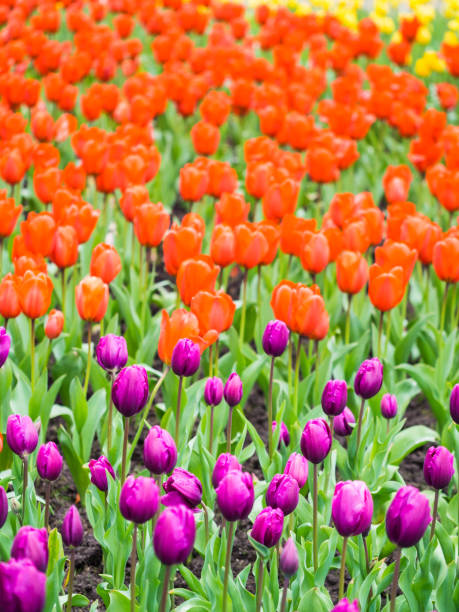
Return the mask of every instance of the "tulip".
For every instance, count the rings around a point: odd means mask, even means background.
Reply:
[[[333,428],[336,433],[341,436],[347,436],[351,434],[353,430],[355,423],[355,418],[351,410],[347,407],[345,407],[342,413],[334,417],[333,422]]]
[[[37,456],[37,471],[42,479],[46,480],[45,518],[44,520],[45,528],[48,528],[49,514],[49,508],[51,487],[50,483],[58,478],[62,470],[63,464],[63,459],[55,443],[51,441],[40,447]]]
[[[199,479],[194,475],[188,471],[182,468],[176,468],[163,485],[166,495],[161,498],[161,503],[166,506],[170,506],[183,504],[191,509],[196,507],[202,502],[202,485]]]
[[[65,319],[63,312],[56,309],[52,309],[49,313],[45,327],[45,334],[47,338],[51,340],[59,337],[62,332],[64,327]]]
[[[396,396],[392,394],[385,394],[381,399],[381,413],[383,417],[389,420],[395,417],[397,413],[397,409],[398,409]]]
[[[17,317],[21,312],[21,307],[19,299],[18,284],[16,278],[10,272],[0,281],[0,315],[4,317],[6,320]]]
[[[377,357],[363,361],[356,375],[354,383],[354,389],[356,394],[362,398],[358,421],[356,451],[357,452],[359,448],[364,409],[365,400],[370,398],[377,394],[381,388],[383,380],[383,365]]]
[[[0,327],[0,368],[3,366],[8,356],[10,349],[11,342],[11,338],[4,327]]]
[[[211,377],[207,379],[204,391],[204,397],[205,401],[210,407],[210,417],[209,440],[209,451],[212,455],[213,441],[213,433],[214,411],[215,406],[219,405],[223,397],[223,383],[221,379],[217,377]]]
[[[450,413],[451,417],[456,424],[459,424],[459,384],[456,384],[453,388],[450,397]]]
[[[22,459],[23,463],[23,485],[22,506],[23,520],[25,511],[25,498],[28,482],[28,455],[34,451],[38,442],[38,435],[37,430],[32,420],[28,416],[14,415],[9,415],[7,422],[7,427],[6,434],[7,442],[12,451]]]
[[[342,413],[346,405],[347,399],[347,385],[345,381],[339,380],[331,380],[326,383],[322,394],[321,401],[323,411],[329,416],[336,416]]]
[[[181,263],[177,273],[176,282],[178,291],[183,302],[186,306],[190,306],[193,298],[201,291],[209,292],[213,292],[215,288],[215,284],[220,270],[219,266],[216,266],[209,255],[197,255],[192,258],[187,259]]]
[[[100,491],[104,492],[108,492],[108,473],[115,480],[115,474],[112,466],[108,459],[102,454],[97,460],[90,460],[88,464],[91,476],[91,481]]]
[[[190,133],[194,149],[199,155],[212,155],[217,151],[220,140],[220,133],[218,127],[204,120],[200,120],[192,127]]]
[[[18,561],[14,559],[10,559],[9,563],[0,563],[0,600],[2,604],[2,612],[42,612],[45,606],[46,592],[46,575],[42,572],[36,569],[35,565],[29,559],[22,559]]]
[[[242,467],[239,462],[235,456],[228,453],[222,453],[218,457],[213,470],[212,477],[212,484],[215,489],[217,489],[220,483],[227,474],[231,471],[242,471]]]
[[[280,426],[279,448],[282,442],[285,446],[288,446],[290,442],[290,435],[286,426],[284,422],[282,422],[278,425]],[[277,422],[273,420],[271,429],[273,436],[275,432],[277,427]]]
[[[229,377],[224,387],[223,393],[225,400],[229,407],[229,412],[227,430],[227,452],[230,452],[231,448],[232,415],[233,408],[240,403],[243,395],[243,388],[241,379],[235,371]]]
[[[271,481],[268,487],[266,495],[266,503],[273,508],[280,508],[285,516],[286,516],[294,511],[298,504],[299,498],[299,489],[298,482],[291,476],[287,474],[276,474]]]
[[[180,418],[181,400],[183,381],[184,376],[189,377],[196,373],[200,365],[200,350],[198,345],[191,340],[187,339],[180,339],[177,343],[172,353],[171,366],[173,371],[179,378],[177,401],[175,435],[175,442],[178,446],[179,438]]]
[[[11,557],[17,560],[28,559],[32,562],[39,571],[46,573],[48,562],[48,535],[46,529],[39,529],[29,526],[24,526],[19,529],[13,541],[11,552]]]
[[[72,505],[67,512],[64,518],[61,529],[62,538],[65,545],[71,547],[71,554],[69,572],[69,582],[68,595],[66,607],[66,612],[71,612],[72,604],[73,585],[75,566],[75,547],[80,546],[83,539],[83,527],[79,513],[75,505]]]
[[[8,501],[5,489],[1,486],[0,487],[0,530],[1,528],[5,524],[8,514]]]
[[[247,518],[252,508],[254,501],[254,492],[252,478],[248,473],[240,471],[230,470],[220,482],[216,490],[217,496],[217,502],[220,510],[227,521],[232,522]]]
[[[338,603],[332,610],[331,612],[359,612],[358,600],[356,598],[352,603],[346,598],[342,598]]]
[[[300,489],[304,486],[307,480],[308,476],[308,465],[307,461],[303,455],[296,453],[292,453],[289,458],[287,462],[284,470],[284,474],[287,474],[293,477],[297,482]]]
[[[288,585],[291,577],[297,573],[299,565],[299,561],[297,548],[292,538],[288,538],[284,545],[279,558],[279,567],[285,577],[284,581],[282,599],[280,612],[285,612],[286,606]]]
[[[104,243],[100,243],[94,247],[91,255],[90,270],[90,275],[98,277],[107,285],[113,281],[122,269],[121,259],[116,249],[111,245]]]
[[[143,451],[144,463],[148,470],[154,474],[159,475],[171,472],[175,467],[177,460],[177,449],[174,440],[170,434],[159,426],[155,425],[150,430],[144,442]]]
[[[160,333],[158,345],[158,354],[161,360],[168,365],[171,363],[173,351],[178,341],[183,338],[188,338],[199,345],[201,353],[218,338],[218,332],[211,330],[202,336],[200,335],[199,322],[195,314],[184,309],[175,309],[170,317],[167,312],[163,309],[160,327]]]
[[[431,538],[434,536],[439,496],[439,490],[448,486],[454,473],[454,456],[443,446],[438,447],[430,447],[427,452],[424,463],[423,472],[427,484],[435,489],[435,495],[432,524],[431,529]]]

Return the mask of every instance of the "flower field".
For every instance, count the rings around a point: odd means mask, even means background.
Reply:
[[[0,612],[167,612],[382,612],[453,612],[459,609],[459,130],[459,2],[410,1],[407,13],[397,3],[320,0],[244,4],[219,0],[3,0],[0,11]]]

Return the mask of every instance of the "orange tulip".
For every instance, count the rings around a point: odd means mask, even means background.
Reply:
[[[315,146],[307,151],[306,156],[306,168],[311,180],[317,182],[332,182],[338,180],[340,173],[338,166],[338,162],[334,154],[326,148]]]
[[[310,314],[316,313],[318,317],[316,322],[320,323],[319,336],[323,332],[326,326],[328,331],[328,315],[324,316],[324,310],[319,303],[307,303],[313,307],[309,315],[303,307],[313,295],[321,298],[319,289],[317,285],[308,286],[301,283],[294,283],[287,280],[282,280],[273,290],[270,304],[276,318],[283,321],[293,333],[299,333],[306,336],[303,332],[306,328],[310,332],[311,319]]]
[[[83,191],[86,185],[86,173],[82,165],[77,165],[73,162],[69,162],[63,170],[62,173],[62,178],[66,186],[73,190],[81,192]]]
[[[196,256],[201,252],[201,247],[203,236],[193,227],[183,226],[179,226],[175,223],[173,223],[170,230],[167,231],[164,237],[163,246],[164,263],[167,273],[173,276],[177,274],[180,266],[183,261]]]
[[[303,249],[306,232],[316,232],[316,219],[304,219],[291,214],[286,214],[282,219],[280,227],[281,232],[280,241],[280,248],[283,253],[300,257]]]
[[[432,263],[435,271],[439,279],[451,283],[455,283],[459,281],[459,239],[453,236],[448,237],[438,241],[433,248],[433,256]]]
[[[327,335],[329,328],[329,318],[323,298],[320,294],[311,290],[311,294],[304,299],[300,301],[296,310],[295,315],[296,324],[300,335],[316,341],[321,340]]]
[[[38,253],[46,257],[50,255],[53,247],[53,241],[56,225],[54,218],[50,213],[44,212],[39,213],[31,212],[27,215],[27,220],[21,223],[21,234],[23,235],[26,248],[33,253]]]
[[[95,209],[87,202],[82,201],[77,204],[72,204],[65,212],[61,220],[61,224],[70,225],[76,230],[79,244],[83,244],[89,240],[94,230],[100,215],[100,211]]]
[[[236,170],[227,162],[215,160],[205,160],[208,162],[207,169],[208,167],[209,182],[207,190],[208,194],[218,198],[225,192],[232,193],[237,189],[238,181],[238,176]]]
[[[53,288],[53,284],[51,280],[46,274],[42,273],[35,274],[28,269],[22,277],[16,277],[16,287],[22,312],[29,318],[34,319],[41,317],[47,312],[51,303],[51,299]]]
[[[17,149],[11,149],[4,153],[0,158],[0,173],[3,180],[11,185],[21,182],[27,169],[20,151]]]
[[[250,269],[260,264],[268,252],[269,248],[268,242],[263,233],[259,230],[255,224],[246,223],[238,225],[234,228],[235,246],[235,262],[241,266]]]
[[[266,219],[279,221],[287,214],[293,214],[296,208],[299,192],[299,183],[291,178],[287,178],[281,182],[276,182],[270,185],[263,197],[262,203],[263,207],[263,213]]]
[[[370,234],[365,219],[361,218],[357,218],[347,223],[344,228],[342,233],[343,243],[343,248],[347,250],[357,251],[363,253],[370,247]]]
[[[371,245],[379,245],[384,236],[385,225],[384,218],[384,214],[377,206],[372,208],[367,208],[359,211],[358,215],[364,219]]]
[[[39,271],[47,274],[47,265],[45,260],[43,256],[38,254],[28,253],[22,255],[18,257],[13,257],[13,262],[16,276],[23,276],[26,270],[32,270],[36,275]]]
[[[412,178],[411,172],[408,166],[404,165],[400,165],[398,166],[388,166],[383,177],[383,186],[386,198],[389,203],[406,201],[408,198],[408,194]]]
[[[204,334],[211,330],[215,330],[219,333],[227,330],[232,325],[234,314],[236,307],[231,297],[223,291],[214,292],[200,291],[193,296],[191,303],[191,312],[195,314],[199,322],[200,329],[200,333]]]
[[[314,276],[325,269],[329,261],[329,248],[326,236],[322,233],[305,232],[304,237],[304,246],[300,256],[302,265],[304,269]]]
[[[210,254],[213,261],[222,268],[234,263],[235,258],[235,239],[233,230],[230,226],[219,224],[214,227],[211,238],[210,249]]]
[[[140,243],[145,246],[152,247],[157,247],[163,238],[165,233],[169,227],[170,223],[170,215],[164,208],[162,202],[156,203],[147,202],[137,206],[134,212],[134,227],[135,233]]]
[[[339,254],[344,248],[343,234],[339,228],[333,226],[322,230],[322,232],[326,238],[328,242],[329,248],[329,261],[331,262],[336,261]]]
[[[205,233],[205,228],[206,230],[204,219],[198,214],[194,212],[191,212],[184,215],[181,222],[181,227],[190,227],[196,230],[197,233],[204,237]]]
[[[90,266],[90,275],[98,277],[107,285],[113,281],[122,269],[121,259],[115,247],[105,243],[100,243],[95,246],[92,252]]]
[[[61,184],[62,180],[62,172],[57,168],[51,167],[40,170],[35,170],[33,178],[34,189],[37,196],[44,204],[48,204],[52,201],[54,194]]]
[[[250,208],[250,204],[245,201],[243,195],[238,193],[223,193],[220,199],[216,202],[215,207],[217,215],[216,224],[222,223],[234,227],[239,224],[243,223],[247,221]]]
[[[445,82],[443,83],[438,83],[436,86],[436,91],[441,105],[445,110],[449,110],[455,108],[457,104],[459,97],[459,92],[458,88],[454,85],[450,83]]]
[[[135,185],[127,187],[119,201],[121,209],[126,219],[131,223],[134,219],[134,215],[136,207],[141,204],[149,201],[149,194],[147,188],[143,185]]]
[[[75,297],[77,309],[80,317],[84,320],[92,322],[100,322],[105,315],[108,306],[109,292],[108,285],[104,283],[101,279],[95,276],[85,276],[75,288]]]
[[[163,362],[170,365],[173,351],[177,343],[180,339],[187,338],[198,344],[200,348],[201,353],[218,338],[218,332],[215,330],[208,331],[204,336],[200,336],[199,327],[199,322],[195,314],[185,309],[175,309],[170,317],[167,312],[163,309],[160,327],[160,334],[158,344],[158,355]]]
[[[414,268],[417,258],[417,254],[415,250],[409,248],[406,244],[389,240],[388,238],[382,246],[375,249],[375,262],[385,270],[387,270],[398,266],[402,268],[404,273],[404,281],[405,285],[408,283]]]
[[[180,169],[179,188],[181,197],[186,201],[199,201],[204,195],[208,187],[209,180],[208,171],[198,168],[192,164],[188,163]]]
[[[265,162],[253,162],[247,164],[246,173],[245,184],[247,192],[254,197],[259,199],[263,197],[268,189],[270,176],[272,175],[274,168],[274,164],[269,161]]]
[[[220,139],[220,133],[218,128],[212,124],[202,120],[196,123],[192,128],[190,134],[195,151],[199,154],[204,155],[212,155],[217,151]]]
[[[400,228],[400,240],[418,252],[418,257],[424,265],[432,263],[433,251],[435,245],[442,237],[443,233],[439,225],[431,221],[423,215],[417,214],[408,216],[403,221]]]
[[[278,251],[280,240],[280,231],[279,227],[275,222],[267,220],[256,223],[258,229],[265,237],[268,245],[268,249],[260,262],[261,265],[270,265],[274,260]]]
[[[10,273],[4,277],[0,283],[0,314],[6,319],[16,318],[21,313],[21,309],[16,281],[13,275]]]
[[[384,268],[376,263],[369,267],[369,296],[372,303],[376,308],[383,312],[392,309],[402,301],[406,285],[404,277],[404,269],[400,266],[396,266],[392,268]]]
[[[226,120],[231,110],[231,100],[227,94],[223,91],[211,90],[204,97],[200,106],[200,113],[204,120],[218,127],[222,125]]]
[[[198,255],[182,262],[178,271],[176,281],[178,290],[182,300],[185,305],[189,306],[193,297],[200,291],[213,291],[221,267],[215,265],[211,258],[207,255]]]
[[[342,229],[347,221],[356,215],[357,206],[354,194],[345,192],[347,193],[338,193],[334,195],[330,203],[329,212],[335,225]]]
[[[78,241],[75,229],[71,226],[59,226],[54,233],[52,250],[50,256],[51,260],[61,269],[72,266],[75,264],[78,258]]]
[[[50,340],[58,337],[62,332],[64,325],[64,316],[62,312],[56,309],[52,309],[49,313],[45,327],[45,334]]]
[[[22,211],[22,205],[15,206],[14,198],[8,198],[6,194],[6,190],[0,190],[0,240],[11,235],[14,229],[18,219]]]
[[[353,294],[359,293],[368,281],[368,265],[366,260],[360,253],[351,251],[342,251],[338,256],[336,260],[336,274],[338,286],[341,291],[346,293]]]

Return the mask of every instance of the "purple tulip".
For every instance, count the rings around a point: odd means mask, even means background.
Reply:
[[[98,364],[105,370],[112,372],[120,370],[125,366],[128,360],[128,351],[126,341],[124,337],[113,334],[108,334],[100,338],[96,348],[96,356]]]
[[[266,507],[258,514],[255,520],[250,534],[253,539],[267,547],[275,546],[278,542],[282,534],[284,521],[284,515],[281,509],[277,508]]]
[[[185,562],[193,549],[195,538],[196,530],[194,517],[192,511],[182,505],[167,508],[161,513],[157,521],[153,537],[153,542],[155,553],[162,563],[166,565],[172,565]]]
[[[107,473],[110,474],[114,481],[115,477],[116,479],[114,470],[111,464],[107,458],[103,454],[96,460],[89,460],[89,468],[91,476],[91,481],[100,491],[104,492],[108,491],[108,480]]]
[[[220,510],[223,516],[226,520],[231,522],[247,518],[252,509],[254,501],[254,491],[252,478],[250,474],[240,471],[232,470],[222,479],[216,491],[217,495],[217,502]]]
[[[11,552],[11,557],[17,560],[28,559],[32,562],[39,571],[46,573],[48,562],[48,534],[45,528],[39,529],[29,526],[24,526],[19,529],[14,539]]]
[[[163,485],[166,495],[161,498],[161,503],[166,506],[184,505],[191,509],[196,507],[201,503],[202,497],[202,485],[199,479],[193,474],[182,468],[176,468]]]
[[[223,395],[223,383],[221,379],[217,377],[212,377],[207,379],[204,391],[204,398],[207,405],[212,406],[217,406],[222,401]]]
[[[140,412],[147,402],[148,398],[148,379],[147,372],[144,367],[138,365],[134,365],[123,368],[114,380],[112,388],[112,398],[115,406],[122,415],[126,417],[130,417]]]
[[[280,557],[279,562],[279,566],[281,571],[286,577],[290,578],[297,573],[299,565],[299,561],[297,548],[292,538],[288,538],[283,547]]]
[[[8,445],[13,452],[21,457],[34,451],[38,442],[38,432],[33,422],[29,416],[22,416],[17,414],[8,416],[6,435]]]
[[[35,565],[28,559],[15,560],[11,558],[8,563],[0,563],[0,599],[2,612],[42,612],[45,606],[46,590],[46,575],[36,569]]]
[[[344,537],[359,535],[368,531],[370,527],[373,513],[373,502],[371,494],[366,484],[360,480],[339,482],[336,484],[332,504],[332,519],[339,534]]]
[[[323,411],[329,416],[336,416],[342,413],[347,403],[347,385],[345,381],[341,380],[329,380],[326,384],[322,393],[321,402]]]
[[[338,435],[343,436],[347,436],[351,434],[353,430],[355,423],[355,418],[351,410],[347,407],[345,407],[342,413],[334,417],[333,422],[333,426],[334,430]]]
[[[120,511],[124,518],[137,524],[142,524],[153,518],[159,507],[159,488],[154,479],[140,476],[136,478],[130,475],[126,480],[121,490],[119,503]]]
[[[275,474],[268,487],[266,495],[266,503],[273,508],[280,508],[283,512],[284,515],[288,515],[296,509],[299,499],[299,488],[298,483],[295,478],[287,474]]]
[[[306,424],[301,437],[301,450],[306,459],[312,463],[317,464],[323,461],[330,451],[332,440],[331,432],[328,424],[323,418],[319,418],[308,421]]]
[[[346,598],[342,598],[338,603],[332,610],[331,612],[359,612],[358,600],[356,598],[352,603]]]
[[[64,544],[67,546],[71,546],[75,547],[81,545],[83,538],[83,527],[79,513],[75,505],[72,505],[67,512],[64,518],[61,528],[61,532]]]
[[[267,355],[274,357],[282,355],[286,348],[289,340],[289,330],[286,324],[279,320],[271,320],[267,325],[264,331],[262,341],[263,349]]]
[[[430,513],[429,501],[418,489],[412,486],[404,486],[399,489],[389,507],[386,514],[386,531],[390,540],[401,547],[409,547],[415,545],[423,536],[427,527],[432,519]]]
[[[450,411],[451,417],[456,424],[459,424],[459,384],[456,384],[453,388],[450,397]]]
[[[355,393],[364,399],[369,399],[378,393],[381,388],[383,380],[383,365],[378,358],[375,357],[364,361],[359,368],[355,378],[354,385]]]
[[[201,355],[199,346],[190,339],[180,339],[174,347],[171,360],[171,367],[174,373],[178,376],[184,376],[189,377],[196,373],[200,365]]]
[[[425,479],[427,484],[438,490],[445,488],[449,483],[454,473],[454,455],[443,446],[431,447],[428,450],[425,458],[423,470]]]
[[[231,470],[242,471],[242,467],[236,457],[230,453],[223,453],[219,455],[216,461],[212,475],[212,486],[216,489],[222,480]]]
[[[37,456],[37,470],[41,478],[45,480],[52,481],[56,480],[59,476],[62,470],[63,464],[63,459],[59,451],[57,445],[51,441],[40,447]]]
[[[286,447],[287,446],[288,446],[290,442],[290,435],[288,430],[284,422],[281,422],[280,425],[279,446],[280,447],[282,441]],[[273,420],[272,425],[272,430],[274,436],[275,432],[277,426],[277,422]]]
[[[229,377],[224,387],[224,397],[227,404],[231,407],[233,407],[239,404],[241,400],[243,395],[243,391],[242,382],[240,378],[237,373],[233,372]]]
[[[171,472],[175,467],[177,460],[177,449],[174,441],[172,437],[166,430],[162,429],[159,425],[155,425],[150,430],[144,442],[143,451],[144,463],[148,470],[154,474],[158,475]]]
[[[9,335],[4,327],[0,327],[0,368],[4,365],[9,353],[11,344],[11,339]]]
[[[297,482],[300,489],[304,486],[307,480],[308,476],[308,465],[307,461],[303,455],[296,453],[292,453],[289,458],[287,462],[284,470],[284,474],[287,474],[293,477]]]
[[[8,514],[8,502],[7,495],[5,490],[1,485],[0,487],[0,529],[5,524]]]
[[[387,419],[391,419],[395,417],[397,413],[398,408],[396,396],[392,394],[384,394],[381,400],[381,412],[383,417]]]

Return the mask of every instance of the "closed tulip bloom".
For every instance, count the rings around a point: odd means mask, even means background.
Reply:
[[[280,508],[283,512],[284,515],[288,515],[296,509],[299,499],[299,488],[297,480],[288,474],[276,474],[271,481],[268,487],[266,495],[266,503],[273,508]]]
[[[323,461],[330,451],[332,440],[331,432],[328,424],[323,418],[319,418],[308,421],[306,424],[301,437],[301,450],[306,459],[312,463],[317,464]]]
[[[232,227],[236,226],[247,221],[250,209],[250,204],[246,202],[243,195],[239,193],[223,193],[220,199],[216,202],[215,207],[217,218],[216,224],[223,224]]]
[[[7,563],[0,563],[0,600],[2,603],[2,612],[42,612],[45,606],[46,592],[46,576],[43,572],[39,571],[31,561],[27,559],[16,560],[12,559]]]
[[[398,490],[387,511],[386,516],[386,531],[390,540],[401,547],[409,547],[415,545],[423,536],[431,520],[429,501],[418,489],[412,486],[404,486]]]
[[[128,352],[126,340],[123,336],[118,336],[114,334],[108,334],[101,337],[96,347],[96,356],[98,364],[106,371],[113,372],[121,369],[126,365],[128,358]]]
[[[280,508],[276,508],[266,507],[257,516],[255,520],[250,534],[253,539],[267,547],[273,547],[278,543],[282,534],[284,521],[284,514]]]
[[[369,296],[373,305],[381,311],[384,312],[393,308],[399,304],[403,298],[406,286],[404,280],[404,274],[403,270],[400,266],[396,266],[386,271],[380,265],[374,264],[369,268]]]
[[[159,425],[155,425],[150,430],[144,442],[143,451],[144,463],[148,470],[154,474],[160,475],[171,472],[175,467],[177,460],[177,449],[174,441],[172,437],[166,430],[162,429]]]
[[[108,305],[109,291],[108,287],[99,277],[93,276],[85,276],[75,288],[75,297],[77,309],[80,317],[84,320],[99,323],[105,315]]]
[[[344,537],[359,535],[368,531],[370,527],[373,513],[373,502],[371,494],[366,484],[360,480],[340,482],[336,483],[332,504],[332,518],[338,533]]]
[[[182,300],[185,305],[189,306],[194,296],[201,291],[213,292],[215,288],[215,284],[220,270],[219,266],[214,265],[212,259],[206,255],[199,255],[186,260],[179,267],[176,280],[178,290]]]
[[[149,390],[148,385],[148,377],[147,372],[144,367],[137,365],[132,365],[122,369],[114,380],[112,388],[112,398],[115,406],[122,415],[126,417],[130,417],[141,411],[147,403]]]
[[[236,457],[230,453],[221,453],[217,459],[213,470],[212,477],[212,485],[216,490],[222,480],[228,473],[228,472],[233,470],[238,471],[242,471],[242,467]]]
[[[411,171],[407,165],[401,165],[397,166],[388,166],[383,177],[383,185],[386,197],[389,203],[396,202],[400,202],[408,200],[408,193],[412,179],[412,175]]]
[[[6,436],[8,445],[13,452],[21,457],[34,451],[38,442],[38,435],[37,430],[33,422],[29,416],[13,415],[9,415],[7,422]]]
[[[325,413],[330,416],[335,416],[341,413],[345,408],[347,401],[347,385],[345,381],[341,380],[331,380],[326,383],[323,391],[321,399],[322,408]]]
[[[242,398],[243,394],[243,389],[242,382],[240,378],[236,372],[230,373],[230,376],[225,384],[223,393],[226,402],[231,408],[239,404]]]
[[[346,598],[342,598],[338,603],[332,610],[331,612],[359,612],[360,609],[358,603],[357,599],[351,602]]]
[[[122,269],[121,259],[117,251],[114,246],[104,243],[99,243],[94,248],[92,252],[90,266],[90,275],[98,277],[106,284],[110,284],[116,277]]]
[[[13,541],[11,552],[11,557],[17,560],[28,559],[32,562],[39,571],[46,573],[48,562],[48,534],[45,528],[39,529],[29,526],[23,526],[18,531]]]
[[[203,236],[201,232],[197,230],[194,226],[178,226],[173,222],[171,229],[167,231],[164,237],[163,245],[164,263],[167,273],[173,276],[177,275],[180,265],[185,261],[196,256],[201,252],[201,248]]]
[[[279,446],[279,448],[282,442],[285,446],[288,446],[290,442],[290,435],[288,430],[287,427],[284,422],[280,422],[280,427]],[[277,426],[277,422],[273,420],[272,424],[272,428],[273,436],[274,436]]]
[[[217,377],[212,377],[207,379],[204,391],[204,398],[207,405],[211,406],[215,406],[219,405],[222,400],[223,396],[223,383],[221,379]]]
[[[189,163],[183,166],[180,170],[179,181],[179,189],[182,199],[186,201],[199,201],[204,195],[207,189],[209,180],[207,171],[196,167]]]
[[[115,480],[115,475],[114,470],[111,464],[107,458],[103,454],[96,460],[93,459],[89,461],[89,468],[91,476],[91,481],[100,491],[104,492],[108,491],[108,473]]]
[[[218,506],[224,518],[228,521],[235,521],[247,518],[252,509],[254,501],[254,491],[252,478],[250,474],[241,471],[231,470],[227,474],[220,482],[216,490]]]
[[[161,498],[161,503],[166,506],[170,506],[183,504],[189,508],[195,508],[201,503],[202,497],[202,485],[199,479],[192,473],[182,468],[176,468],[163,485],[166,495]]]
[[[289,331],[287,326],[283,321],[273,320],[268,323],[263,334],[262,343],[265,353],[273,357],[277,357],[283,354],[288,343],[289,339]]]
[[[211,155],[217,151],[220,140],[220,133],[218,127],[206,121],[202,120],[196,123],[191,129],[190,133],[194,149],[198,154],[205,155]]]
[[[56,228],[56,223],[52,215],[48,212],[34,213],[36,212],[30,212],[27,217],[27,220],[21,223],[21,233],[23,236],[27,250],[33,253],[38,253],[47,258],[51,253],[53,248],[53,240]]]
[[[381,400],[381,412],[383,417],[387,419],[391,419],[395,417],[397,413],[398,408],[396,396],[392,394],[384,394]]]
[[[442,489],[448,486],[454,473],[454,455],[443,446],[431,447],[428,450],[425,458],[423,470],[425,479],[427,484],[438,490]]]
[[[63,541],[66,546],[71,546],[76,547],[82,544],[83,536],[83,527],[79,513],[75,505],[72,505],[67,512],[64,518],[61,528],[61,532]]]
[[[182,339],[177,342],[172,354],[171,367],[174,373],[178,376],[192,376],[198,370],[200,363],[200,350],[198,345],[189,339]]]
[[[329,262],[329,249],[328,242],[324,234],[319,232],[320,233],[305,232],[305,243],[301,255],[300,255],[303,268],[314,275],[324,270]]]
[[[260,264],[268,252],[269,248],[268,240],[260,229],[255,224],[247,223],[238,225],[234,228],[235,246],[235,250],[234,261],[240,266],[250,269]]]
[[[49,340],[54,339],[58,337],[62,332],[65,322],[63,313],[59,310],[53,309],[49,312],[45,328],[45,334]]]
[[[456,384],[453,388],[450,397],[450,413],[451,417],[456,424],[459,424],[459,384]]]
[[[140,476],[136,478],[131,475],[126,480],[121,490],[120,497],[120,511],[124,518],[137,524],[142,524],[153,518],[159,507],[159,497],[160,495],[158,486],[153,478],[144,477]]]
[[[50,254],[51,260],[61,269],[73,266],[78,261],[78,241],[76,231],[72,226],[67,225],[57,227],[53,237],[52,250]]]
[[[161,202],[157,203],[146,202],[136,207],[134,213],[134,230],[138,240],[142,245],[155,248],[159,245],[170,225],[170,216]]]
[[[352,295],[361,291],[367,282],[369,274],[367,261],[361,253],[350,251],[342,251],[336,259],[336,274],[338,287],[341,291]]]
[[[305,457],[298,453],[292,453],[289,458],[287,462],[284,470],[284,474],[288,474],[296,480],[300,489],[304,486],[307,481],[308,475],[308,463]]]
[[[347,436],[351,434],[353,430],[355,423],[355,419],[354,415],[351,410],[347,407],[345,407],[342,413],[334,417],[333,422],[333,428],[337,435],[343,436]]]
[[[57,479],[62,471],[63,463],[63,458],[59,451],[57,446],[54,442],[50,441],[40,447],[37,456],[37,470],[41,478],[49,481],[53,481]]]
[[[446,282],[455,283],[459,281],[459,239],[453,236],[450,236],[442,240],[439,240],[435,245],[433,249],[433,254],[432,263],[438,278]]]
[[[288,538],[283,547],[279,560],[279,567],[282,572],[286,577],[290,578],[296,574],[298,570],[299,564],[298,551],[296,546],[292,538]]]
[[[9,354],[11,343],[11,338],[4,327],[0,327],[0,369],[4,364]]]
[[[204,334],[211,330],[216,330],[219,334],[230,328],[233,322],[236,306],[230,295],[221,290],[217,292],[200,291],[194,295],[191,301],[191,310],[196,316],[199,322],[200,329],[200,333]]]
[[[381,388],[383,380],[383,365],[377,357],[364,361],[359,368],[354,381],[354,389],[356,394],[362,398],[369,399],[378,393]]]
[[[0,530],[1,528],[5,524],[8,514],[8,501],[5,489],[1,486],[0,487]]]
[[[51,299],[53,288],[53,284],[51,280],[46,274],[42,273],[35,274],[28,269],[23,276],[17,279],[16,287],[22,312],[29,318],[34,319],[41,317],[47,312],[51,303]]]
[[[196,531],[194,515],[191,510],[182,505],[167,508],[161,513],[157,521],[153,537],[153,542],[155,553],[162,563],[166,565],[172,565],[185,562],[193,549]]]
[[[210,255],[215,264],[219,265],[221,267],[225,267],[235,262],[235,237],[232,227],[225,225],[221,225],[219,224],[214,227],[211,238],[210,249]]]
[[[0,282],[0,315],[6,319],[15,318],[21,313],[21,307],[19,299],[18,286],[14,276],[9,272]]]
[[[22,206],[20,205],[16,206],[14,198],[8,198],[5,190],[0,190],[0,239],[10,236],[16,225],[18,219],[22,211]]]

